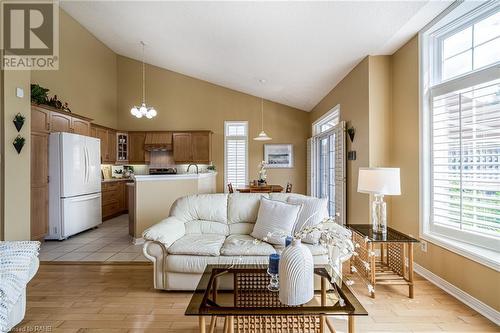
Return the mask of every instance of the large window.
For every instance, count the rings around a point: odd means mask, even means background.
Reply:
[[[328,209],[330,216],[335,217],[339,224],[345,224],[345,123],[340,121],[340,107],[336,106],[313,124],[313,131],[314,135],[310,142],[311,159],[310,168],[312,173],[309,181],[311,182],[311,194],[318,197],[328,199]]]
[[[421,198],[422,215],[421,228],[423,237],[498,269],[499,263],[489,251],[500,252],[500,7],[495,3],[477,4],[476,8],[451,19],[459,11],[459,3],[440,19],[450,21],[445,26],[435,21],[435,27],[430,27],[421,34],[421,76],[422,107],[421,114],[422,141],[421,170],[422,175]]]
[[[231,183],[234,189],[246,186],[248,182],[248,123],[245,121],[226,121],[225,126],[225,188],[227,192],[227,184]]]

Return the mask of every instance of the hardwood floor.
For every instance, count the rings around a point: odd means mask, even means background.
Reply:
[[[131,333],[140,332],[198,332],[198,318],[184,316],[184,310],[190,298],[189,293],[155,291],[152,287],[152,266],[148,264],[126,265],[75,264],[69,265],[42,264],[36,277],[29,283],[26,319],[12,331],[17,332],[100,332],[104,333],[125,332]],[[406,298],[407,287],[387,286],[377,286],[377,299],[369,298],[365,284],[357,283],[353,286],[357,295],[368,311],[370,316],[356,319],[357,332],[489,332],[499,332],[499,327],[422,278],[416,275],[415,299]],[[338,333],[346,331],[347,321],[341,317],[332,319]],[[218,325],[220,333],[223,325],[221,321]]]

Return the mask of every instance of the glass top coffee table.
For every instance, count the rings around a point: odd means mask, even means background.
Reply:
[[[354,332],[354,316],[366,316],[367,312],[346,284],[330,283],[332,279],[325,266],[315,267],[314,273],[316,279],[321,281],[321,290],[316,290],[313,299],[306,304],[299,306],[288,306],[281,303],[278,297],[278,292],[272,292],[267,289],[270,277],[267,273],[267,265],[207,265],[205,270],[186,310],[185,316],[199,316],[200,332],[205,333],[206,327],[205,318],[210,315],[211,319],[208,331],[214,333],[217,317],[225,318],[223,332],[325,332],[326,327],[331,332],[335,332],[333,325],[328,319],[327,315],[344,315],[348,317],[348,332]]]

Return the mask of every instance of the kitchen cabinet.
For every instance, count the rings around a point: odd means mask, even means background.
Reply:
[[[50,129],[50,111],[46,109],[37,107],[32,107],[31,114],[31,130],[37,132],[44,133],[48,133]]]
[[[128,157],[128,163],[133,164],[148,164],[150,160],[150,153],[144,149],[145,140],[146,136],[146,132],[129,132],[128,135],[129,144],[128,151],[129,156]]]
[[[37,132],[66,132],[89,136],[90,134],[90,123],[91,119],[52,108],[48,106],[32,105],[31,114],[31,123],[32,121],[31,130]]]
[[[121,132],[116,134],[117,142],[117,157],[116,162],[119,163],[124,163],[124,164],[128,163],[128,143],[129,145],[128,133]]]
[[[211,161],[211,138],[212,132],[208,131],[194,131],[192,132],[175,132],[173,135],[173,155],[176,163],[186,163],[209,164]]]
[[[126,190],[126,184],[128,180],[123,180],[107,181],[103,182],[101,187],[102,195],[102,217],[103,221],[107,220],[122,214],[127,213],[128,209],[128,203]]]
[[[199,164],[209,164],[211,161],[211,132],[192,132],[192,155],[193,153],[192,160],[193,162]]]
[[[177,163],[189,163],[192,158],[192,140],[191,133],[173,133],[173,151],[174,161]]]
[[[49,134],[45,132],[32,132],[31,135],[31,217],[31,240],[38,240],[43,239],[48,232],[48,199],[49,193],[48,184],[49,180],[48,175],[48,140]]]
[[[76,134],[88,136],[90,135],[90,122],[79,118],[72,117],[71,122],[71,132]]]
[[[68,115],[57,112],[51,111],[50,114],[50,128],[51,132],[71,132],[71,129],[72,117]]]
[[[116,131],[112,130],[112,129],[96,125],[92,125],[92,129],[90,131],[91,136],[100,139],[101,163],[105,163],[114,164],[116,161]]]

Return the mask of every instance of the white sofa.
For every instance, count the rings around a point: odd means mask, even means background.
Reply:
[[[145,240],[143,248],[144,255],[154,263],[154,285],[155,289],[172,290],[194,290],[207,264],[229,264],[233,263],[256,264],[267,264],[269,254],[274,253],[279,246],[274,246],[264,242],[256,243],[250,235],[257,217],[261,197],[265,196],[271,199],[285,201],[291,196],[302,196],[298,194],[275,193],[267,194],[234,194],[209,194],[193,195],[177,199],[172,206],[169,217],[157,224],[144,231],[143,236]],[[315,264],[328,264],[327,250],[320,245],[305,244],[312,252]]]
[[[0,332],[7,332],[22,321],[25,315],[26,307],[26,285],[35,275],[39,267],[39,263],[38,254],[40,243],[33,241],[0,241]]]

